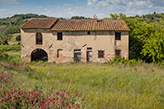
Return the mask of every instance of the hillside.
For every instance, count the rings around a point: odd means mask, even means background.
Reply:
[[[32,18],[51,18],[45,15],[41,15],[35,14],[29,13],[31,14],[15,14],[14,16],[1,19],[0,20],[0,33],[3,29],[4,27],[6,31],[6,27],[7,29],[6,33],[7,32],[9,34],[19,33],[20,31],[19,27],[23,24],[30,20]],[[150,23],[151,21],[151,23],[156,21],[159,22],[161,17],[162,19],[164,16],[164,14],[163,13],[157,14],[159,13],[152,13],[154,14],[150,14],[139,16],[139,15],[128,17],[126,18],[133,18],[133,19],[137,17],[142,18],[145,22]],[[69,19],[93,19],[91,18],[87,18],[83,16],[73,16]],[[61,19],[65,19],[63,18],[58,18]]]
[[[19,27],[23,24],[27,22],[28,21],[30,20],[28,19],[35,18],[50,18],[44,15],[30,14],[17,14],[13,16],[9,18],[9,17],[1,19],[0,20],[0,32],[3,28],[7,28],[7,33],[10,34],[19,33],[20,31]]]

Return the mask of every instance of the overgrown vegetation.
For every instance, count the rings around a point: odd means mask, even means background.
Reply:
[[[82,108],[120,108],[125,108],[127,109],[132,108],[136,109],[141,108],[155,108],[160,109],[164,108],[164,82],[163,78],[164,76],[164,72],[163,68],[159,68],[153,64],[147,64],[140,61],[135,61],[122,60],[119,58],[115,59],[113,63],[99,64],[101,63],[95,63],[59,64],[48,63],[38,62],[34,62],[30,64],[26,63],[19,63],[19,59],[16,64],[12,62],[13,58],[8,61],[0,61],[0,76],[7,78],[0,83],[5,87],[1,87],[0,96],[0,103],[1,108],[11,108],[15,106],[22,108],[37,108],[41,107],[46,106],[45,108],[54,108],[56,101],[58,101],[57,106],[62,106],[59,99],[63,99],[58,95],[63,94],[65,95],[61,95],[67,98],[66,92],[71,92],[70,97],[73,98],[74,104],[68,104],[65,108],[69,106],[73,107],[74,106]],[[57,98],[58,100],[52,100]],[[84,103],[82,101],[84,97]],[[61,94],[56,94],[56,92]],[[39,94],[36,96],[37,92]],[[62,90],[62,92],[59,91]]]

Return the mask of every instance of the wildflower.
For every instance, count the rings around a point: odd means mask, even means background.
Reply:
[[[70,109],[71,107],[72,106],[68,106],[67,109]]]
[[[81,100],[84,101],[84,98]]]
[[[56,97],[55,100],[58,100],[60,98]]]
[[[78,108],[80,108],[79,104],[77,107]]]
[[[24,91],[24,94],[26,94],[26,91]]]
[[[40,103],[40,100],[38,100],[38,103]]]
[[[0,103],[4,101],[2,98],[0,101]]]
[[[7,99],[4,101],[7,102],[9,100]]]

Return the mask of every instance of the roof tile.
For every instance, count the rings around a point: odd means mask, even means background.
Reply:
[[[123,20],[59,20],[56,18],[52,18],[48,19],[32,19],[20,27],[21,28],[25,29],[26,28],[33,28],[50,29],[52,31],[130,31],[130,30]]]
[[[30,29],[31,28],[39,28],[46,29],[50,29],[53,24],[59,19],[56,18],[52,18],[48,19],[32,19],[20,27],[21,28],[25,28],[23,29],[28,28]]]
[[[103,31],[107,31],[111,30],[120,31],[130,31],[130,30],[123,20],[96,20],[98,21],[92,20],[59,20],[56,24],[51,30],[54,31],[100,31],[98,30]]]

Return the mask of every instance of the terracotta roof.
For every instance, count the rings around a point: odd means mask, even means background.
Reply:
[[[48,19],[32,19],[20,27],[21,28],[25,28],[23,29],[28,28],[30,29],[31,28],[37,28],[46,29],[50,29],[54,23],[59,19],[56,18],[52,18]]]
[[[130,30],[123,20],[95,20],[97,21],[93,20],[59,20],[51,30],[54,31],[111,31],[109,30],[114,31],[130,31]]]

